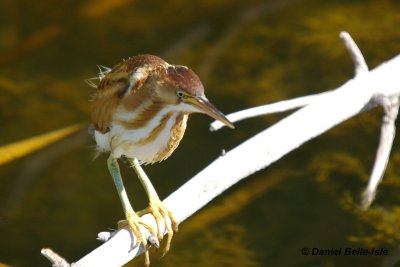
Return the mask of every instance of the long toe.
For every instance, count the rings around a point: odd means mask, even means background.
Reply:
[[[131,214],[127,214],[127,219],[126,220],[122,220],[118,222],[118,228],[123,228],[121,227],[129,226],[129,227],[137,239],[137,243],[132,245],[132,249],[136,248],[138,245],[142,244],[144,248],[145,252],[145,266],[149,266],[150,262],[149,257],[148,247],[148,243],[155,245],[150,240],[154,239],[155,233],[154,229],[150,226],[141,220],[141,218],[135,213]],[[143,227],[148,230],[150,234],[147,240],[146,235],[144,235],[142,231],[142,227]],[[149,238],[150,242],[148,242]]]
[[[167,240],[163,250],[163,256],[169,251],[171,243],[174,233],[175,230],[177,230],[177,223],[171,211],[167,208],[165,206],[160,200],[152,200],[154,201],[150,201],[150,205],[147,211],[153,215],[156,221],[157,225],[157,235],[160,241],[163,237],[164,233],[163,229],[161,229],[161,222],[163,222],[165,226],[165,228],[167,232]]]

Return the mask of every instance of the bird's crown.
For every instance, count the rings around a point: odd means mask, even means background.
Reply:
[[[143,54],[126,59],[112,69],[98,65],[99,71],[98,77],[86,80],[88,84],[100,90],[115,82],[127,84],[126,89],[119,93],[120,97],[130,94],[133,90],[138,88],[145,84],[148,79],[152,80],[156,80],[159,84],[163,84],[172,89],[181,90],[193,96],[204,96],[204,88],[200,79],[192,70],[184,66],[178,65],[172,65],[157,56],[147,54]]]

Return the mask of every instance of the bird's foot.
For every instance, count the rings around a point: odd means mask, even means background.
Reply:
[[[153,215],[156,221],[157,225],[157,237],[160,242],[163,238],[164,233],[160,231],[162,222],[163,222],[167,231],[167,242],[163,250],[162,257],[169,251],[171,242],[174,232],[178,232],[178,224],[174,217],[172,212],[157,198],[150,199],[149,207],[145,209],[138,212],[139,216],[149,213]]]
[[[118,222],[118,227],[119,229],[125,227],[125,226],[129,226],[135,236],[136,236],[137,240],[136,244],[134,245],[132,249],[136,248],[138,245],[142,244],[144,248],[145,252],[145,266],[149,266],[150,264],[149,254],[148,249],[148,244],[155,245],[153,246],[159,247],[159,243],[157,239],[153,237],[155,237],[155,232],[152,227],[147,224],[141,220],[140,216],[139,215],[133,212],[132,213],[128,213],[126,216],[126,220],[122,220]],[[146,238],[143,234],[140,228],[140,226],[142,226],[148,230],[150,234],[150,235],[147,240]]]

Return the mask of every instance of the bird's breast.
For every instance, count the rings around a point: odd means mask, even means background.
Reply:
[[[133,117],[128,114],[121,112],[115,119],[109,132],[105,134],[95,133],[96,141],[100,150],[107,151],[111,151],[114,157],[118,158],[124,155],[131,158],[138,158],[142,163],[146,164],[161,161],[170,156],[177,147],[184,134],[188,117],[188,113],[179,112],[168,109],[162,109],[152,116],[145,122],[138,122],[137,118]]]

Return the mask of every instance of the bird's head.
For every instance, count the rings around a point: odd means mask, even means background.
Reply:
[[[234,125],[227,119],[225,115],[214,106],[206,97],[204,92],[204,88],[198,76],[191,70],[185,66],[175,65],[168,65],[166,68],[165,76],[169,89],[170,94],[173,94],[177,104],[185,111],[190,112],[197,112],[206,114],[215,119],[220,121],[230,128],[234,128]]]
[[[94,115],[105,115],[95,111],[100,110],[105,110],[105,105],[101,100],[113,96],[116,101],[107,102],[107,105],[122,103],[126,110],[134,109],[141,105],[146,106],[149,101],[155,104],[147,106],[146,109],[154,109],[155,112],[161,107],[170,109],[171,107],[177,111],[188,113],[197,112],[206,114],[215,119],[220,121],[230,128],[234,128],[234,125],[205,97],[204,88],[198,76],[191,70],[185,66],[175,65],[170,65],[161,58],[151,55],[139,55],[126,60],[106,73],[101,72],[100,83],[97,87],[98,91],[95,97],[97,105],[94,106]],[[105,128],[104,131],[108,128],[98,126],[98,128]],[[99,125],[98,121],[95,125]]]

